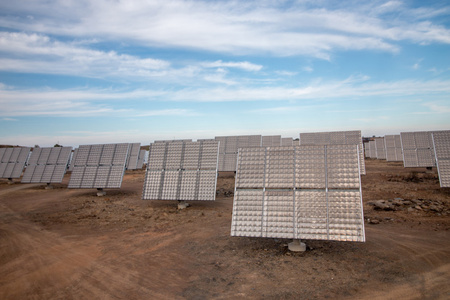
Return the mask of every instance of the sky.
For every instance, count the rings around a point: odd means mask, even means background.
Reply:
[[[66,146],[101,143],[137,142],[146,145],[155,140],[212,138],[216,136],[261,134],[298,138],[300,132],[361,130],[363,136],[381,136],[408,131],[435,130],[450,130],[450,3],[446,1],[273,1],[94,0],[22,0],[0,2],[0,144],[52,146],[57,143]]]

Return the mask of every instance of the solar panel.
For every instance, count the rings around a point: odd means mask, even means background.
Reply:
[[[432,132],[401,132],[400,134],[402,147],[404,167],[432,167],[436,166],[433,144],[432,136]]]
[[[275,135],[273,136],[262,136],[261,145],[263,147],[277,146],[281,146],[281,140],[282,142],[281,135]]]
[[[147,150],[143,149],[141,150],[140,150],[138,159],[137,164],[137,169],[142,169],[142,167],[143,167],[146,155],[146,151]]]
[[[15,147],[11,148],[0,148],[0,178],[20,178],[24,167],[29,155],[30,149],[29,147]]]
[[[376,146],[375,141],[371,140],[373,141],[369,141],[370,157],[371,158],[377,159],[375,158],[377,158],[376,153]]]
[[[215,141],[220,141],[219,154],[219,158],[218,171],[236,171],[236,165],[237,153],[239,148],[252,148],[261,146],[262,139],[261,135],[247,135],[243,136],[221,136],[215,137]]]
[[[126,169],[131,170],[137,169],[138,167],[138,162],[140,150],[140,143],[132,143],[131,146],[130,150],[128,153],[127,160],[127,164]]]
[[[186,141],[162,142],[154,143],[150,145],[147,169],[142,195],[142,199],[147,200],[215,200],[218,160],[219,142],[215,140],[203,140],[198,142]]]
[[[376,153],[376,158],[381,160],[382,159],[386,160],[386,156],[385,147],[384,138],[380,137],[381,138],[376,138],[374,139],[375,143]]]
[[[62,182],[65,173],[69,162],[72,147],[46,147],[44,148],[35,148],[32,152],[23,176],[21,183],[58,183]]]
[[[294,143],[292,142],[294,142],[292,138],[282,138],[281,141],[281,146],[293,146]]]
[[[328,240],[365,242],[364,224],[360,186],[359,150],[357,145],[301,145],[289,147],[271,147],[256,149],[240,149],[238,159],[231,231],[233,236]]]
[[[120,188],[121,186],[126,164],[128,152],[131,144],[125,143],[120,144],[109,144],[87,145],[81,145],[78,149],[77,154],[74,160],[72,173],[68,187],[71,188],[95,188],[99,189],[108,188]]]
[[[342,144],[355,145],[359,145],[360,169],[360,174],[366,174],[365,169],[364,153],[361,135],[361,131],[336,131],[334,132],[322,132],[304,133],[300,133],[300,145],[338,145]]]
[[[385,138],[385,142],[386,160],[389,161],[403,161],[403,158],[401,148],[401,142],[400,135],[385,135],[384,140]]]
[[[72,154],[68,170],[71,171],[73,171],[74,163],[78,153],[78,148],[76,148],[72,153]]]
[[[370,159],[370,153],[369,142],[364,142],[364,153],[365,157],[369,157]]]
[[[439,177],[441,187],[450,187],[450,131],[437,131],[432,133],[433,144],[434,148]]]

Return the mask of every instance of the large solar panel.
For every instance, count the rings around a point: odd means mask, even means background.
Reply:
[[[384,138],[383,137],[379,137],[374,139],[375,143],[376,153],[376,158],[381,160],[381,159],[385,160],[386,158],[386,154]]]
[[[450,187],[450,131],[437,131],[432,133],[433,142],[436,160],[438,171],[440,183],[440,187]]]
[[[239,148],[260,147],[261,145],[262,139],[261,135],[247,135],[243,136],[219,136],[215,137],[215,141],[220,142],[219,151],[219,156],[218,171],[236,171],[236,165],[237,153]]]
[[[125,170],[126,162],[129,149],[131,144],[125,143],[120,144],[109,144],[87,145],[80,145],[77,152],[71,177],[69,183],[68,188],[95,188],[99,189],[108,188],[120,188]]]
[[[138,167],[138,163],[140,148],[140,143],[134,143],[130,144],[130,150],[128,153],[127,160],[126,169],[131,170],[137,169]]]
[[[384,139],[385,141],[386,160],[389,161],[403,161],[403,160],[400,135],[385,135]]]
[[[271,147],[255,149],[246,148],[239,151],[238,164],[231,231],[231,236],[265,237],[276,238],[307,239],[347,241],[365,241],[364,224],[360,183],[359,152],[357,145],[301,145],[289,147]]]
[[[62,182],[65,173],[69,162],[72,147],[45,147],[43,148],[35,148],[32,152],[23,176],[21,182],[24,183],[58,183]]]
[[[30,147],[15,147],[11,148],[0,148],[0,178],[20,178],[21,175],[24,168],[30,152]]]
[[[262,136],[261,145],[263,147],[280,146],[281,146],[282,138],[281,140],[281,135],[275,135],[273,136]]]
[[[147,170],[142,195],[142,199],[147,200],[180,200],[184,201],[193,200],[215,200],[216,190],[219,143],[215,140],[204,140],[196,142],[186,141],[160,142],[151,144],[149,152]]]
[[[300,133],[300,145],[339,145],[343,144],[350,145],[359,145],[360,169],[360,174],[366,174],[365,170],[365,166],[363,144],[361,135],[361,131],[336,131],[334,132],[322,132],[304,133]]]
[[[436,166],[434,149],[433,147],[432,132],[421,131],[423,132],[401,132],[400,134],[402,147],[404,167],[432,167]]]

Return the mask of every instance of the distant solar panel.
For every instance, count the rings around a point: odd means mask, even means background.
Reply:
[[[145,161],[146,153],[147,151],[145,149],[141,149],[143,150],[140,150],[137,164],[137,169],[142,169],[143,166]]]
[[[122,144],[110,144],[88,145],[80,145],[74,163],[72,174],[69,183],[68,188],[95,188],[99,189],[106,188],[120,188],[122,181],[126,163],[127,155],[131,144],[124,143]]]
[[[130,151],[128,152],[126,169],[131,170],[137,169],[138,167],[138,163],[140,148],[140,143],[133,143],[131,144],[130,145]]]
[[[369,151],[370,156],[368,157],[372,158],[376,158],[374,159],[378,158],[376,156],[376,146],[375,141],[371,140],[373,141],[369,141],[369,145],[370,153]]]
[[[384,139],[383,137],[379,137],[374,139],[375,143],[376,153],[376,158],[382,160],[380,159],[384,159],[385,161],[386,157],[385,146]]]
[[[435,154],[438,171],[440,183],[440,187],[450,187],[450,131],[437,131],[432,133],[432,136]]]
[[[300,133],[300,145],[340,145],[344,144],[351,145],[359,145],[360,169],[360,174],[366,174],[365,169],[364,153],[361,134],[361,131],[336,131],[334,132],[322,132],[304,133]]]
[[[14,147],[12,148],[0,148],[0,178],[20,178],[21,175],[24,168],[29,155],[30,149],[29,147]]]
[[[436,166],[434,149],[433,147],[432,132],[427,132],[423,131],[421,132],[401,132],[400,134],[402,147],[404,167],[432,167]]]
[[[273,136],[262,136],[261,146],[263,147],[280,146],[281,146],[282,138],[281,140],[281,135],[275,135]]]
[[[240,149],[239,153],[231,231],[232,236],[330,240],[365,242],[364,224],[360,186],[359,154],[357,145],[338,145],[306,146],[302,145],[290,147],[271,147],[255,149]]]
[[[219,142],[212,140],[206,140],[196,142],[188,141],[180,142],[180,141],[161,143],[163,142],[154,143],[150,145],[149,155],[147,168],[142,197],[145,200],[215,200]]]
[[[282,138],[281,141],[281,146],[292,146],[294,145],[293,141],[294,142],[292,138]]]
[[[218,171],[236,171],[236,165],[237,153],[239,148],[260,147],[261,145],[262,139],[261,135],[247,135],[243,136],[221,136],[215,137],[215,141],[220,141],[219,152],[219,156]]]
[[[383,138],[385,139],[386,161],[403,161],[402,151],[401,144],[401,140],[400,135],[387,135]]]
[[[370,153],[369,142],[364,142],[364,153],[365,157],[369,157],[370,159]]]
[[[69,162],[72,147],[45,147],[43,148],[35,148],[32,152],[23,176],[21,183],[58,183],[62,182],[65,173]]]

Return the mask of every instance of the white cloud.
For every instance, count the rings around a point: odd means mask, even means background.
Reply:
[[[201,64],[203,67],[208,68],[236,68],[241,69],[247,71],[260,71],[263,67],[264,66],[254,64],[246,61],[242,62],[224,62],[220,60],[212,62],[205,62]]]
[[[224,1],[215,2],[174,0],[170,1],[141,1],[137,0],[117,1],[102,0],[94,1],[24,1],[19,4],[12,2],[2,3],[1,7],[5,13],[0,20],[0,26],[15,30],[73,37],[89,37],[112,41],[133,41],[145,46],[160,47],[180,47],[235,54],[270,54],[279,56],[298,55],[306,55],[329,60],[331,52],[338,50],[359,50],[370,49],[394,52],[399,51],[398,41],[405,40],[417,43],[450,43],[450,33],[449,29],[429,21],[416,21],[421,16],[441,15],[449,9],[428,7],[420,11],[394,1],[382,5],[372,5],[351,3],[334,9],[316,7],[310,2],[296,2],[288,6],[275,2],[262,5],[258,2]],[[378,12],[372,12],[378,6]]]

